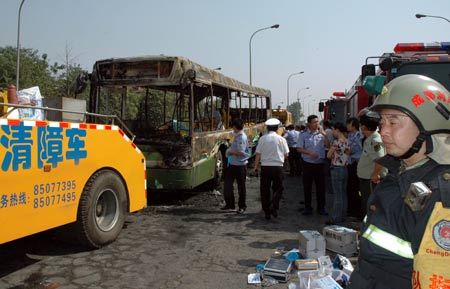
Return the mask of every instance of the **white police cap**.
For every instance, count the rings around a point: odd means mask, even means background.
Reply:
[[[278,119],[274,118],[269,118],[271,119],[268,119],[265,123],[266,126],[276,126],[280,125],[280,121]]]

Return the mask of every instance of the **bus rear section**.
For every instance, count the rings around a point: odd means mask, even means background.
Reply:
[[[51,121],[0,118],[0,180],[2,189],[0,193],[0,220],[2,224],[1,244],[26,236],[68,224],[67,231],[83,245],[93,248],[98,248],[115,240],[123,227],[126,214],[146,207],[146,183],[145,158],[141,152],[127,135],[116,125],[104,125],[89,123],[75,123]]]

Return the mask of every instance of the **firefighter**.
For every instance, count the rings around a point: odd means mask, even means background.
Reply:
[[[439,83],[428,77],[410,74],[398,77],[384,87],[371,108],[381,114],[380,131],[387,155],[377,161],[389,170],[388,174],[375,189],[374,193],[369,196],[367,217],[363,225],[357,269],[352,274],[347,288],[353,289],[416,288],[448,288],[450,284],[450,268],[449,263],[450,247],[450,93]]]

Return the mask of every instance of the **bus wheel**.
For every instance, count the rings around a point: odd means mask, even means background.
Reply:
[[[83,191],[79,204],[78,214],[76,226],[77,226],[78,239],[85,245],[92,248],[99,248],[114,241],[119,234],[124,224],[127,208],[126,189],[120,177],[115,172],[108,170],[103,170],[94,174],[87,183]]]
[[[215,174],[215,179],[216,187],[219,185],[221,180],[222,180],[224,173],[225,164],[224,159],[225,161],[224,153],[220,150],[219,150],[216,155]]]
[[[214,175],[213,179],[209,180],[206,184],[206,186],[207,187],[203,186],[201,187],[207,190],[213,190],[218,188],[223,177],[224,171],[224,154],[221,149],[216,154],[215,158],[215,162]]]

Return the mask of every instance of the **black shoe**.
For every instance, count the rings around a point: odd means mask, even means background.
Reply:
[[[277,210],[273,209],[271,212],[272,216],[275,218],[279,217],[278,216]]]
[[[236,212],[239,214],[244,214],[245,212],[245,208],[239,208]]]
[[[225,206],[220,208],[220,210],[225,210],[223,211],[228,210],[235,210],[235,207],[227,206],[228,205]]]
[[[302,215],[306,216],[308,215],[312,215],[312,209],[310,208],[305,208],[302,213]]]
[[[331,218],[329,221],[328,219],[325,223],[325,225],[336,225],[336,221],[335,223]]]
[[[266,220],[270,220],[271,218],[271,217],[270,213],[265,213],[265,218]]]
[[[319,215],[326,216],[328,216],[328,214],[325,209],[324,210],[323,208],[319,210]]]

